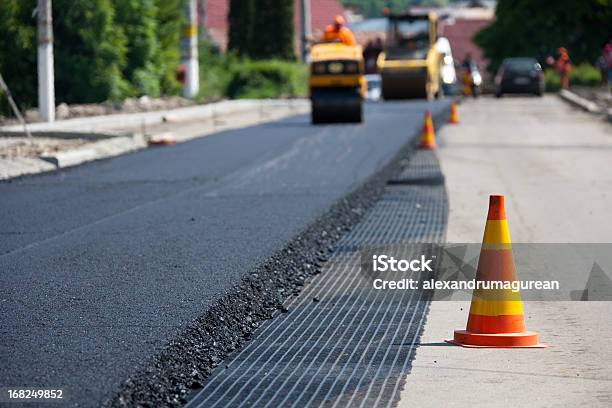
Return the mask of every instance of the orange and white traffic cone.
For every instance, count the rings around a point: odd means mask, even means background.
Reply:
[[[163,146],[172,145],[176,144],[176,141],[172,133],[168,132],[164,132],[166,133],[162,133],[150,136],[148,140],[148,144],[152,146]]]
[[[431,114],[428,110],[425,113],[424,123],[421,136],[419,147],[425,149],[435,149],[436,147],[434,129]]]
[[[466,330],[455,330],[453,339],[447,342],[466,347],[536,348],[547,347],[539,343],[537,333],[525,331],[525,322],[520,294],[509,289],[490,289],[475,288],[473,295]],[[505,212],[503,195],[491,195],[487,220],[476,275],[476,282],[499,281],[513,282],[517,280],[508,226]]]
[[[450,108],[450,112],[449,123],[452,124],[458,124],[459,122],[458,114],[457,105],[455,101],[452,101]]]

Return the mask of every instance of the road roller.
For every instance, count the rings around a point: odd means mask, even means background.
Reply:
[[[313,124],[339,122],[361,122],[363,101],[367,88],[364,73],[364,63],[362,49],[359,45],[348,45],[337,42],[316,44],[312,46],[310,56],[310,71],[309,88],[311,103],[311,115]]]
[[[432,99],[441,95],[442,89],[440,82],[440,76],[442,57],[436,48],[437,32],[437,18],[434,13],[418,14],[408,12],[399,14],[388,14],[388,32],[384,51],[379,55],[377,63],[382,79],[382,95],[384,99],[402,99],[421,98]]]

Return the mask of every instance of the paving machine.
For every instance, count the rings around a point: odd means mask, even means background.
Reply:
[[[382,77],[382,96],[386,99],[397,99],[422,98],[433,99],[441,94],[440,76],[442,57],[436,48],[437,32],[437,18],[434,13],[418,14],[408,12],[399,14],[388,14],[388,33],[384,52],[380,54],[377,63]]]
[[[316,44],[312,46],[310,56],[310,72],[309,87],[310,91],[312,123],[349,122],[362,122],[362,106],[367,87],[364,74],[364,63],[362,49],[359,45],[348,45],[337,42]]]

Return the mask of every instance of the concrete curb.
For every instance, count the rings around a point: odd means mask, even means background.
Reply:
[[[277,100],[273,99],[263,100],[245,100],[234,100],[167,110],[125,114],[116,114],[79,118],[57,121],[53,123],[33,123],[28,125],[30,132],[76,132],[84,134],[97,134],[124,128],[139,128],[169,122],[178,122],[192,120],[204,120],[215,119],[219,117],[264,108],[272,108],[276,106],[301,106],[307,99],[297,99]],[[0,126],[0,133],[9,132],[22,132],[22,125]]]
[[[590,113],[597,114],[601,113],[600,107],[595,103],[584,98],[568,90],[563,89],[565,90],[561,90],[559,94],[561,98],[569,103],[582,109]]]
[[[93,141],[103,139],[108,139],[123,135],[125,135],[119,132],[113,133],[109,132],[101,133],[91,133],[72,131],[33,131],[35,132],[30,132],[33,137],[41,137],[63,139],[81,139]],[[6,130],[0,129],[0,137],[11,138],[21,138],[26,136],[23,131]]]
[[[59,152],[52,154],[46,154],[39,156],[39,158],[54,165],[59,168],[69,167],[81,164],[85,162],[111,157],[147,147],[147,143],[142,135],[135,134],[131,136],[120,136],[98,141],[76,149]]]

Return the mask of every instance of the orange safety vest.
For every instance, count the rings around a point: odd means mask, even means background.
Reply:
[[[355,45],[356,43],[353,33],[346,27],[342,27],[337,31],[333,25],[326,26],[326,28],[322,36],[322,42],[339,42],[343,43],[347,45]]]
[[[558,72],[562,74],[566,74],[570,71],[571,67],[569,55],[566,53],[561,53],[561,54],[557,60],[557,68]]]

